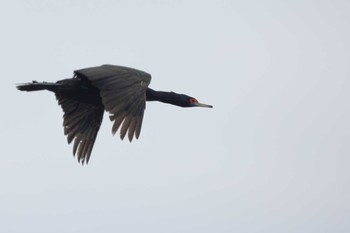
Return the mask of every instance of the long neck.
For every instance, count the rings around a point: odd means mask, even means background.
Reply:
[[[152,89],[148,88],[146,92],[146,100],[149,101],[158,101],[169,104],[185,107],[183,99],[183,95],[172,92],[156,91]]]

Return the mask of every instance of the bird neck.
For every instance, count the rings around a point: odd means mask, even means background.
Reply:
[[[158,101],[169,104],[176,105],[181,107],[185,107],[183,101],[183,95],[172,92],[156,91],[152,89],[148,88],[146,92],[146,100],[149,101]]]

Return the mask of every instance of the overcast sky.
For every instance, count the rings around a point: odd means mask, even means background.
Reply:
[[[290,232],[350,232],[350,141],[350,44],[350,1],[253,1],[166,1],[156,0],[136,1],[76,0],[46,1],[2,0],[0,4],[1,111],[0,200],[0,232],[86,232],[151,232],[188,233],[237,232],[244,233],[267,232],[271,233]],[[129,143],[111,135],[112,124],[106,114],[88,166],[81,166],[72,155],[72,145],[67,144],[62,125],[62,111],[51,92],[26,93],[15,90],[15,84],[34,80],[51,81],[72,77],[73,70],[102,64],[114,64],[134,67],[153,74],[150,88],[187,94],[204,103],[215,105],[213,109],[185,109],[160,103],[148,103],[140,139]]]

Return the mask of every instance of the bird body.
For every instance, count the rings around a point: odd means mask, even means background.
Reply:
[[[147,88],[151,80],[151,75],[145,72],[135,69],[121,66],[106,65],[82,69],[74,71],[74,78],[61,80],[55,83],[39,82],[35,82],[17,85],[17,89],[24,91],[32,91],[47,90],[55,93],[57,99],[64,112],[64,132],[70,144],[74,139],[73,151],[73,155],[77,154],[78,161],[84,163],[89,161],[92,149],[103,118],[104,110],[110,113],[110,119],[114,122],[111,133],[115,134],[121,126],[120,135],[122,140],[127,134],[130,141],[135,137],[138,138],[141,131],[142,122],[146,101],[158,101],[183,107],[212,107],[212,106],[199,103],[195,98],[186,95],[169,92],[157,91]]]

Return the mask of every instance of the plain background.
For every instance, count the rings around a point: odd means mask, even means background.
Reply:
[[[253,1],[164,1],[156,0],[134,1],[80,0],[43,1],[1,0],[0,5],[1,110],[0,201],[0,232],[255,232],[350,232],[350,147],[350,108],[349,104],[350,96],[350,1]],[[72,145],[67,145],[62,126],[62,112],[53,94],[48,92],[26,93],[17,91],[14,84],[32,81],[53,81],[72,77],[73,70],[103,64],[115,64],[129,66],[152,73],[151,87],[156,90],[173,91],[194,96],[201,102],[214,105],[213,109],[185,109],[159,103],[148,103],[140,139],[130,143],[110,134],[112,125],[106,114],[88,166],[81,166],[72,155]]]

